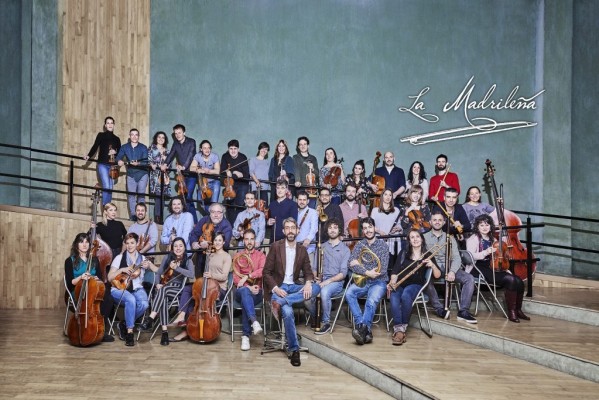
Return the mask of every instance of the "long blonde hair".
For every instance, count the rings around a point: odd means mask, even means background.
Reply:
[[[110,207],[114,207],[117,212],[118,210],[117,206],[114,203],[110,202],[108,203],[106,203],[103,208],[102,220],[103,224],[107,226],[107,222],[108,220],[107,216],[107,212]]]

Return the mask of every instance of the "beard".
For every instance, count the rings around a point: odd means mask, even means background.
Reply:
[[[290,242],[294,242],[296,237],[296,234],[294,233],[288,233],[286,236],[287,241]]]

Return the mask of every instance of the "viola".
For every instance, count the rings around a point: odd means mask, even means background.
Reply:
[[[328,185],[331,185],[331,187],[335,187],[338,185],[340,176],[342,172],[341,162],[342,163],[344,162],[343,158],[342,158],[338,160],[338,164],[332,167],[324,178],[323,182]]]
[[[110,168],[109,173],[110,178],[114,180],[118,179],[120,171],[119,172],[119,167],[116,163],[114,154],[110,154],[109,157],[109,163],[111,164]],[[113,149],[112,145],[109,145],[109,151]]]
[[[168,267],[168,270],[166,271],[161,275],[160,284],[164,285],[168,284],[169,281],[172,280],[175,275],[175,269],[179,267],[180,263],[182,262],[183,256],[177,256],[175,260],[171,261]],[[173,268],[170,265],[174,263],[175,268]]]
[[[509,210],[504,209],[502,197],[498,192],[494,177],[495,170],[490,160],[485,161],[487,175],[491,182],[491,188],[496,201],[495,205],[497,212],[499,223],[498,240],[504,242],[507,249],[507,260],[519,260],[514,262],[514,274],[519,277],[524,281],[528,280],[527,266],[526,262],[521,260],[527,260],[527,250],[523,245],[518,236],[520,229],[503,229],[503,227],[518,226],[522,225],[522,221],[516,214]],[[534,280],[534,274],[536,270],[536,262],[532,262],[532,275]],[[532,258],[536,258],[533,253]]]
[[[202,234],[198,240],[198,243],[205,241],[211,244],[213,241],[215,231],[215,227],[213,223],[209,222],[210,223],[205,223],[202,227]]]
[[[494,271],[504,271],[508,270],[510,266],[509,257],[508,247],[504,242],[500,240],[496,240],[491,247],[497,250],[492,253],[492,260],[491,264]]]
[[[306,183],[308,187],[307,189],[306,187],[306,192],[310,197],[314,197],[317,196],[317,190],[315,186],[316,176],[314,173],[313,169],[310,163],[309,167],[308,165],[309,171],[307,175],[306,173]]]
[[[238,227],[239,232],[243,232],[251,228],[251,223],[254,219],[258,219],[260,216],[257,212],[254,216],[246,218],[242,221]]]
[[[104,298],[106,288],[104,284],[95,278],[91,278],[87,280],[80,279],[75,288],[75,298],[77,302],[74,313],[69,320],[67,331],[67,335],[71,344],[83,347],[99,343],[103,340],[105,329],[104,318],[101,314],[100,309],[100,305]],[[90,273],[95,256],[99,246],[98,242],[94,240],[92,249],[87,261],[86,273]]]
[[[432,228],[430,222],[425,219],[422,211],[418,210],[412,210],[408,213],[408,217],[412,226],[412,228],[421,231],[428,231]]]
[[[208,183],[208,179],[205,177],[200,173],[198,173],[198,181],[203,200],[210,199],[212,198],[213,192],[211,188],[209,187]]]
[[[192,296],[195,303],[193,312],[190,315],[187,322],[187,332],[190,340],[201,343],[208,343],[217,339],[220,334],[221,328],[221,322],[220,315],[217,313],[216,306],[220,292],[220,287],[216,280],[209,278],[203,277],[196,280],[192,289]]]
[[[233,187],[234,183],[234,179],[228,176],[224,178],[223,183],[225,187],[223,193],[223,195],[224,199],[228,200],[232,200],[236,197],[236,193]],[[230,170],[230,164],[229,162],[227,170]]]
[[[176,182],[175,188],[177,192],[177,194],[182,200],[185,206],[185,200],[187,196],[188,192],[188,189],[185,182],[185,178],[183,175],[182,171],[178,169],[176,179],[177,184]]]

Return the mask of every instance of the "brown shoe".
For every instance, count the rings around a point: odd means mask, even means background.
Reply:
[[[404,332],[398,331],[394,333],[392,339],[392,344],[398,346],[403,344],[404,342],[405,344],[405,338],[406,336]]]
[[[272,301],[271,304],[272,313],[274,317],[277,321],[280,321],[281,307],[281,306],[278,302],[274,301]]]

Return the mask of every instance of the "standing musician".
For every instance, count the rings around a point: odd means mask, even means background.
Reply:
[[[288,218],[295,218],[297,214],[297,203],[287,197],[286,195],[288,188],[286,180],[279,180],[275,187],[276,199],[272,200],[269,206],[269,211],[270,217],[267,222],[267,225],[273,227],[272,232],[271,243],[283,238],[283,222]]]
[[[136,233],[139,239],[138,244],[139,253],[143,254],[150,252],[152,253],[156,251],[156,246],[158,242],[158,231],[156,223],[153,222],[148,219],[147,206],[144,202],[137,204],[135,209],[137,221],[128,228],[128,233]],[[144,281],[151,284],[154,280],[154,275],[152,271],[146,271],[144,274]]]
[[[319,196],[320,206],[325,215],[330,219],[337,219],[340,223],[340,227],[342,228],[345,226],[342,212],[339,205],[331,203],[331,190],[325,187],[320,188]],[[327,232],[323,229],[320,234],[321,243],[329,239]],[[340,233],[343,235],[343,232]]]
[[[406,332],[415,299],[422,287],[426,282],[426,268],[432,268],[432,273],[435,278],[441,277],[441,272],[436,263],[434,256],[426,257],[427,247],[423,234],[417,230],[410,230],[408,234],[408,244],[405,258],[402,263],[399,259],[391,273],[391,277],[388,287],[390,295],[391,310],[393,315],[393,328],[392,345],[401,345],[406,342]],[[397,284],[398,280],[406,279],[398,285]]]
[[[406,194],[412,186],[419,185],[422,189],[422,203],[423,205],[428,198],[429,192],[429,183],[426,177],[426,173],[423,164],[419,161],[414,161],[411,165],[409,170],[407,179],[406,184]]]
[[[463,232],[469,232],[471,229],[471,225],[464,209],[461,204],[458,204],[458,193],[456,189],[452,188],[448,188],[445,192],[445,201],[436,205],[433,208],[433,212],[437,210],[443,212],[444,209],[448,215],[454,221],[448,220],[447,222],[451,223],[450,234],[458,236],[458,241],[461,242],[464,240],[459,238]],[[443,231],[446,231],[445,227]]]
[[[234,179],[233,189],[236,194],[235,198],[231,200],[224,200],[224,203],[228,206],[226,211],[228,221],[232,224],[243,207],[245,197],[245,193],[249,190],[249,186],[248,181],[250,177],[249,172],[249,166],[247,157],[239,151],[239,140],[233,139],[228,142],[228,151],[221,156],[221,170],[224,170],[227,177]]]
[[[219,295],[217,301],[222,301],[226,295],[229,272],[231,271],[232,259],[228,252],[224,250],[225,240],[225,235],[221,232],[215,232],[213,241],[206,257],[206,267],[201,276],[204,278],[214,279],[219,285]],[[182,290],[179,302],[179,313],[176,318],[170,326],[186,327],[185,319],[193,312],[195,305],[195,301],[192,295],[193,291],[193,285],[188,285]],[[186,338],[189,333],[185,330],[169,340],[172,342],[179,342]]]
[[[169,345],[168,327],[167,327],[169,315],[168,305],[180,290],[183,284],[184,278],[192,278],[194,275],[193,268],[193,264],[186,254],[186,244],[184,238],[176,237],[172,244],[172,251],[164,258],[162,263],[155,275],[155,287],[157,291],[153,298],[150,315],[141,326],[141,329],[146,331],[152,329],[154,325],[156,316],[160,313],[160,324],[162,328],[161,345]]]
[[[116,156],[116,161],[120,167],[125,165],[124,158],[127,158],[127,178],[128,204],[130,220],[135,221],[135,208],[136,202],[145,202],[145,194],[149,178],[147,166],[148,158],[148,148],[143,144],[139,142],[139,132],[136,128],[132,128],[129,133],[129,141],[121,147]]]
[[[218,155],[212,152],[212,146],[209,140],[203,140],[200,144],[200,148],[198,152],[194,157],[189,170],[198,174],[220,175],[220,164]],[[221,185],[220,179],[211,177],[203,177],[207,186],[212,191],[212,195],[209,199],[203,200],[202,188],[203,182],[198,182],[198,191],[197,195],[198,201],[202,202],[205,206],[218,201]]]
[[[144,276],[145,270],[149,269],[155,272],[159,269],[136,250],[139,238],[136,233],[128,233],[125,238],[125,252],[116,256],[112,262],[110,271],[108,275],[108,280],[112,282],[121,273],[126,285],[121,290],[113,285],[111,289],[111,294],[116,304],[124,303],[125,313],[125,321],[120,321],[118,325],[119,338],[125,341],[126,346],[134,346],[133,330],[136,320],[142,316],[148,307],[148,297],[143,285]]]
[[[108,244],[111,249],[113,254],[113,258],[124,250],[124,238],[127,233],[127,231],[124,225],[121,221],[116,220],[117,214],[117,206],[113,203],[106,203],[103,208],[103,212],[102,221],[97,224],[96,231],[99,236]]]
[[[78,299],[74,298],[75,286],[82,280],[96,279],[101,282],[102,278],[98,260],[95,256],[91,261],[92,265],[89,274],[87,271],[87,264],[90,253],[90,239],[87,233],[80,233],[76,235],[71,247],[71,253],[69,257],[65,259],[64,271],[67,288],[77,305]],[[113,307],[113,300],[108,289],[108,284],[106,286],[104,298],[100,306],[100,312],[104,319],[105,328],[110,326],[109,317]],[[114,338],[108,334],[108,329],[105,329],[105,333],[102,342],[113,342]]]
[[[480,271],[488,282],[494,282],[504,288],[505,299],[508,310],[508,319],[512,322],[519,323],[520,319],[529,321],[531,319],[522,311],[522,307],[524,292],[524,283],[521,278],[513,274],[509,270],[494,270],[492,264],[492,256],[496,257],[500,257],[495,246],[497,241],[493,235],[495,231],[495,225],[492,219],[489,215],[484,214],[477,217],[474,224],[474,234],[467,241],[467,249],[472,255],[476,262],[476,266]],[[478,276],[478,271],[474,268],[471,272],[474,276]]]
[[[233,281],[235,290],[234,292],[235,300],[242,305],[242,317],[241,315],[242,326],[241,350],[246,351],[250,349],[250,335],[257,335],[262,332],[262,328],[256,317],[255,306],[261,303],[263,298],[262,279],[266,258],[265,254],[255,248],[255,243],[256,234],[254,230],[250,228],[243,233],[243,239],[244,249],[239,251],[235,256],[233,260]]]
[[[283,224],[285,238],[273,243],[266,259],[263,276],[266,301],[271,301],[273,315],[278,321],[282,312],[288,347],[288,351],[292,353],[290,359],[293,366],[301,366],[298,342],[294,318],[293,304],[308,300],[318,295],[321,287],[315,283],[306,248],[296,244],[297,224],[294,218],[286,218]],[[300,272],[304,274],[305,284],[299,284]]]
[[[311,265],[313,268],[315,266],[315,262],[314,258],[316,246],[313,242],[316,238],[319,227],[319,221],[318,214],[315,209],[309,207],[308,194],[302,190],[297,195],[297,199],[298,209],[297,213],[298,229],[296,240],[299,244],[303,245],[307,250]]]
[[[322,167],[319,172],[320,188],[327,188],[330,192],[330,202],[337,205],[341,204],[341,194],[343,189],[343,185],[345,181],[345,175],[341,164],[337,157],[337,154],[334,148],[331,147],[326,149]],[[336,177],[337,181],[336,185],[332,184],[334,180],[332,170],[338,173]]]
[[[295,181],[295,173],[294,162],[289,154],[289,150],[286,142],[284,139],[280,139],[275,148],[275,153],[271,161],[269,171],[269,179],[273,181],[285,180],[288,185],[294,185]],[[288,197],[291,197],[288,186],[286,193]],[[271,198],[276,195],[275,191],[272,192]]]
[[[392,190],[395,206],[400,207],[401,205],[401,195],[406,191],[406,185],[405,174],[402,168],[395,166],[395,158],[393,152],[389,151],[384,154],[384,165],[375,169],[375,175],[385,178],[385,186]],[[376,185],[370,183],[371,189],[376,192],[378,189]]]
[[[245,194],[245,201],[246,209],[237,215],[237,217],[233,226],[232,234],[234,238],[238,239],[242,237],[244,231],[251,228],[255,234],[255,247],[259,247],[263,243],[265,236],[265,231],[266,223],[264,213],[256,209],[256,196],[252,191]]]
[[[152,143],[148,151],[148,159],[151,168],[149,176],[150,188],[150,193],[159,196],[154,198],[154,219],[157,224],[163,224],[163,211],[164,197],[170,197],[171,191],[168,175],[161,171],[160,167],[165,161],[169,154],[168,145],[168,139],[164,131],[157,131],[154,136]]]
[[[448,282],[456,282],[461,285],[460,306],[457,319],[474,325],[478,322],[469,312],[470,307],[474,290],[474,278],[468,273],[461,268],[461,259],[455,235],[450,238],[451,257],[449,270],[446,269],[447,248],[443,247],[435,256],[436,262],[444,275],[447,271],[445,278]],[[433,210],[431,217],[431,230],[423,235],[429,247],[443,245],[447,243],[447,236],[446,232],[443,228],[446,221],[445,215],[439,210]],[[433,281],[431,280],[430,284],[425,288],[425,292],[429,298],[430,303],[440,318],[448,319],[450,316],[450,309],[446,310],[439,300]]]
[[[346,185],[345,188],[345,199],[343,203],[339,206],[342,213],[343,217],[344,224],[343,231],[344,236],[349,237],[350,235],[348,230],[348,226],[351,220],[360,218],[364,218],[368,216],[367,207],[363,206],[362,202],[356,201],[357,188],[352,185]]]
[[[357,188],[356,201],[362,202],[365,205],[372,193],[372,189],[369,184],[365,176],[365,165],[363,160],[359,160],[355,162],[352,170],[352,174],[348,175],[345,180],[345,185],[351,185]]]
[[[349,307],[354,317],[355,327],[352,332],[353,337],[359,345],[372,342],[373,338],[371,328],[373,318],[379,303],[386,292],[386,284],[388,280],[387,268],[389,255],[388,245],[382,240],[375,237],[375,222],[372,218],[368,217],[361,220],[363,234],[365,238],[358,242],[351,253],[349,263],[349,268],[354,274],[354,281],[346,291],[346,299]],[[363,314],[358,303],[358,299],[367,296]],[[356,275],[357,275],[360,283],[356,285]]]
[[[314,174],[313,186],[319,181],[319,169],[317,160],[315,156],[309,153],[310,140],[305,136],[301,136],[297,140],[296,150],[297,154],[293,156],[295,176],[296,181],[295,186],[297,189],[304,185],[304,191],[306,186],[309,186],[307,178],[310,173]],[[314,210],[316,206],[316,195],[312,196],[309,195],[309,201],[308,206]]]
[[[250,183],[250,190],[256,193],[257,200],[263,200],[266,207],[268,206],[269,202],[268,194],[270,191],[270,184],[261,181],[267,181],[269,177],[270,162],[268,159],[268,153],[270,148],[267,142],[261,142],[258,147],[257,155],[249,160],[249,171],[251,180]]]
[[[394,235],[402,234],[401,214],[401,210],[397,207],[394,206],[392,190],[387,188],[381,193],[380,198],[379,207],[372,208],[371,217],[376,223],[375,233],[381,236]],[[397,258],[401,252],[402,248],[401,241],[399,238],[394,238],[390,239],[385,239],[389,250],[389,255],[388,272],[392,269],[395,264]]]
[[[164,163],[160,167],[163,172],[166,172],[168,166],[176,157],[177,161],[177,171],[182,173],[185,178],[185,184],[187,188],[187,194],[185,200],[189,211],[193,218],[193,223],[197,222],[196,208],[193,199],[193,194],[197,181],[197,175],[188,173],[191,164],[196,151],[196,141],[192,138],[186,137],[186,128],[183,124],[178,124],[173,127],[173,134],[176,139]]]
[[[340,295],[343,291],[343,284],[348,271],[348,264],[350,255],[350,251],[346,244],[341,241],[341,230],[342,226],[339,220],[333,219],[329,219],[326,224],[326,228],[329,239],[322,244],[322,276],[315,278],[320,287],[321,309],[321,330],[313,332],[318,335],[321,335],[329,332],[331,328],[330,321],[330,316],[332,304],[332,298]],[[317,315],[316,304],[316,299],[315,297],[306,303],[313,320],[316,320]]]
[[[201,218],[191,231],[189,238],[192,250],[197,250],[201,249],[205,251],[213,244],[212,241],[216,232],[222,233],[224,238],[224,247],[228,249],[232,235],[232,227],[228,220],[224,218],[225,208],[221,203],[212,203],[209,207],[209,215]],[[204,254],[198,253],[195,274],[196,279],[202,276],[201,269],[204,263]]]
[[[164,222],[161,237],[161,243],[164,245],[170,245],[176,237],[182,237],[188,239],[194,225],[192,215],[188,212],[185,211],[182,198],[178,196],[172,198],[169,207],[171,213]]]
[[[491,216],[496,226],[498,222],[497,210],[490,204],[481,202],[481,193],[480,189],[476,186],[472,186],[467,190],[466,197],[466,201],[462,205],[466,213],[471,224],[474,224],[474,220],[480,215],[487,214]]]
[[[442,202],[445,201],[445,194],[447,189],[453,188],[459,196],[460,191],[460,187],[458,175],[452,172],[449,172],[449,167],[447,163],[448,159],[446,155],[441,154],[437,156],[435,169],[436,175],[431,177],[429,191],[429,199],[433,201],[438,201]]]
[[[428,206],[424,204],[424,195],[423,188],[417,184],[410,187],[410,188],[406,196],[405,201],[406,206],[401,213],[401,225],[404,230],[408,231],[414,228],[423,233],[427,232],[430,228],[429,223],[431,214]]]
[[[115,119],[109,116],[104,119],[104,128],[103,132],[98,133],[93,145],[87,154],[82,159],[87,160],[98,152],[97,172],[102,188],[112,190],[114,182],[109,174],[111,166],[110,161],[111,156],[114,157],[120,149],[121,145],[121,141],[119,137],[114,134]],[[112,201],[112,191],[102,191],[102,204],[103,206]]]

